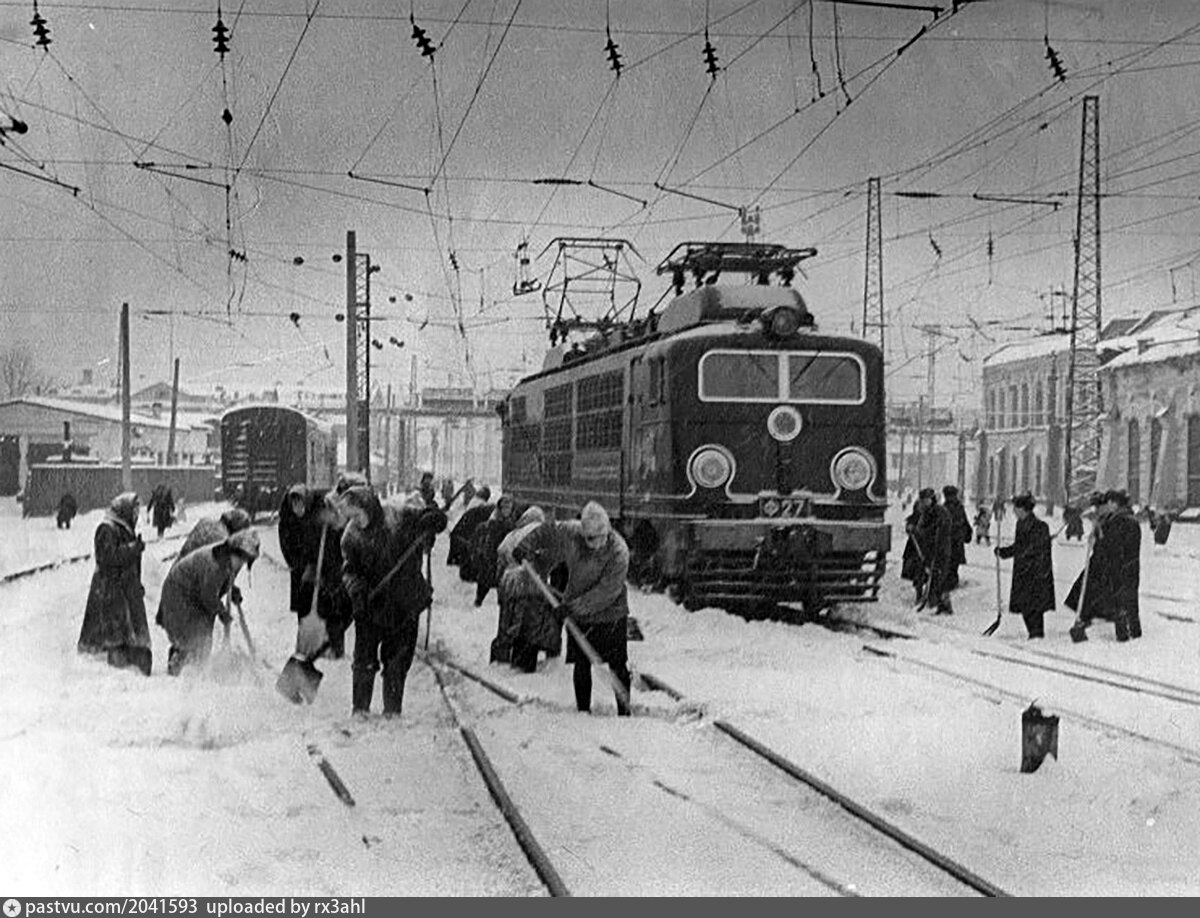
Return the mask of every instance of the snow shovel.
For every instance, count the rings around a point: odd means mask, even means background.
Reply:
[[[1003,611],[1002,608],[1002,592],[1000,559],[998,555],[995,555],[996,597],[997,612],[995,620],[989,625],[985,629],[982,633],[983,636],[990,636],[996,632],[1002,620]],[[997,528],[996,543],[996,547],[999,548],[1001,541],[1000,523],[997,519],[996,530]]]
[[[1096,542],[1096,532],[1094,527],[1089,536],[1088,548],[1082,575],[1081,586],[1076,609],[1076,620],[1069,629],[1069,635],[1073,643],[1081,643],[1088,640],[1086,632],[1087,623],[1084,617],[1085,602],[1087,593],[1090,570]]]
[[[576,622],[569,616],[563,619],[568,632],[578,645],[593,666],[601,670],[607,677],[622,706],[626,708],[630,707],[629,693],[624,685],[607,666],[583,634]],[[522,566],[554,609],[561,607],[561,601],[540,576],[527,559],[521,562]]]
[[[312,703],[324,674],[314,666],[314,662],[328,647],[330,643],[327,639],[313,654],[295,654],[287,661],[276,682],[276,689],[283,697],[296,704],[303,702]],[[327,522],[322,527],[318,551],[316,574],[310,606],[309,615],[316,615],[319,596],[321,576],[328,528]]]

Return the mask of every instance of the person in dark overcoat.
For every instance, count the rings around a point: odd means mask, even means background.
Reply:
[[[78,505],[76,500],[71,492],[64,492],[60,499],[57,510],[56,523],[58,529],[70,529],[73,518],[77,515],[78,509]]]
[[[437,507],[437,496],[433,473],[428,470],[422,473],[419,483],[418,488],[427,507]]]
[[[1077,643],[1087,640],[1086,630],[1095,619],[1115,621],[1114,603],[1115,591],[1114,569],[1118,566],[1114,558],[1111,542],[1105,540],[1105,529],[1110,512],[1104,492],[1094,491],[1089,498],[1090,514],[1092,523],[1088,543],[1088,552],[1083,569],[1073,583],[1064,601],[1065,605],[1076,613],[1076,619],[1069,631],[1072,641]]]
[[[1114,566],[1112,571],[1113,593],[1113,615],[1117,641],[1140,638],[1142,634],[1139,605],[1141,528],[1131,509],[1128,494],[1122,490],[1111,490],[1104,495],[1109,512],[1105,526],[1106,538],[1109,542],[1109,553]]]
[[[475,582],[476,574],[471,549],[472,538],[477,530],[491,515],[495,507],[490,501],[490,487],[482,486],[450,531],[450,545],[446,564],[458,567],[460,579],[467,582]]]
[[[1065,530],[1065,538],[1068,539],[1074,538],[1081,541],[1084,535],[1083,516],[1081,508],[1073,504],[1067,504],[1063,510],[1063,518]]]
[[[990,528],[992,519],[991,512],[987,507],[980,505],[977,510],[974,520],[975,544],[985,544],[991,545],[991,541]]]
[[[607,513],[600,504],[590,500],[582,509],[579,520],[544,523],[534,528],[514,549],[514,559],[519,563],[527,558],[543,577],[560,564],[566,565],[568,578],[562,601],[557,610],[560,619],[572,618],[586,639],[624,687],[627,699],[631,685],[627,653],[629,611],[626,580],[630,553],[624,540],[612,527]],[[568,638],[566,662],[574,665],[573,684],[577,708],[580,712],[590,712],[592,682],[590,661],[572,636]],[[617,714],[622,717],[630,714],[630,705],[617,696]]]
[[[535,671],[539,651],[545,651],[548,657],[556,657],[561,651],[561,622],[553,613],[543,594],[515,558],[516,547],[546,519],[541,507],[533,506],[526,509],[517,521],[515,528],[504,537],[497,550],[499,577],[497,588],[499,611],[497,633],[490,646],[489,662],[507,662],[527,672]]]
[[[965,544],[970,543],[972,536],[972,527],[960,499],[957,487],[948,485],[943,488],[944,501],[943,505],[951,518],[951,557],[947,569],[946,588],[951,591],[959,585],[959,567],[966,563]]]
[[[913,508],[906,518],[905,529],[907,537],[902,556],[901,578],[912,582],[915,592],[915,602],[923,599],[926,580],[926,567],[921,546],[917,539],[917,528],[922,509],[914,502]]]
[[[1171,511],[1167,510],[1156,514],[1151,510],[1150,526],[1155,546],[1166,546],[1173,524],[1173,516]]]
[[[949,512],[938,502],[936,491],[932,488],[925,488],[919,493],[917,505],[920,511],[916,526],[916,536],[925,568],[926,589],[923,607],[934,607],[936,614],[953,614],[949,593],[949,575],[952,564],[954,529]]]
[[[422,574],[423,548],[448,525],[444,511],[425,505],[422,494],[411,495],[402,508],[383,507],[371,487],[352,487],[343,494],[344,510],[348,519],[342,538],[343,583],[352,607],[356,631],[352,671],[352,713],[364,716],[370,711],[376,673],[383,667],[383,715],[396,718],[401,715],[406,678],[415,653],[419,616],[431,603],[432,589]],[[403,559],[405,563],[373,597],[375,591]]]
[[[324,628],[324,635],[329,642],[328,655],[334,659],[343,658],[345,651],[345,633],[351,622],[350,604],[342,583],[341,539],[345,525],[338,509],[340,502],[329,490],[296,484],[288,490],[279,509],[278,532],[280,548],[290,573],[289,607],[297,615],[298,629],[304,629],[304,618],[311,614],[314,588],[318,586],[318,559],[320,563],[319,589],[317,597],[317,615]],[[314,652],[317,648],[301,648],[298,638],[298,652]],[[323,556],[321,550],[322,532],[325,531]]]
[[[180,549],[175,562],[191,553],[198,548],[222,542],[232,534],[249,528],[251,524],[249,514],[237,507],[225,511],[217,518],[202,518],[196,522]]]
[[[498,564],[497,553],[500,542],[514,527],[516,520],[516,506],[514,498],[508,495],[502,495],[498,500],[491,516],[476,529],[472,539],[472,555],[476,578],[476,591],[474,604],[476,608],[481,607],[489,591],[498,585]]]
[[[150,676],[152,663],[151,642],[147,623],[144,598],[145,592],[141,579],[141,561],[145,546],[136,529],[139,516],[139,500],[135,492],[124,492],[112,500],[94,534],[95,569],[90,586],[77,648],[79,653],[104,654],[109,665],[120,668],[135,667],[145,675]]]
[[[1009,611],[1023,616],[1029,639],[1044,638],[1044,613],[1055,609],[1055,604],[1051,541],[1047,524],[1034,515],[1034,498],[1028,493],[1012,498],[1016,521],[1014,541],[1009,545],[995,547],[994,552],[998,558],[1013,558],[1012,582],[1010,590]]]
[[[171,487],[161,483],[154,487],[147,508],[160,540],[164,533],[174,522],[175,503]]]
[[[251,566],[260,553],[258,536],[252,529],[245,529],[231,535],[224,541],[195,549],[172,566],[163,582],[156,621],[167,633],[169,640],[168,675],[178,676],[184,668],[203,664],[211,655],[214,623],[219,617],[227,631],[232,617],[222,597],[228,596],[232,604],[241,605],[241,592],[234,582],[243,566]]]

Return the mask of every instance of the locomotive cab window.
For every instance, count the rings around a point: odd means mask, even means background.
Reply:
[[[700,358],[699,394],[702,401],[822,403],[829,404],[863,404],[865,365],[857,355],[849,353],[754,351],[709,351]]]

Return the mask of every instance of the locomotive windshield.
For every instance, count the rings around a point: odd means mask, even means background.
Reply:
[[[699,394],[702,401],[756,402],[786,402],[828,404],[862,404],[864,400],[864,384],[865,368],[860,358],[855,354],[805,351],[738,351],[712,350],[701,356],[699,368]]]

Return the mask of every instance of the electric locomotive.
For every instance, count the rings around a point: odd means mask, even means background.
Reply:
[[[876,600],[892,535],[886,521],[885,410],[882,351],[861,338],[820,334],[802,296],[791,285],[798,263],[817,251],[766,244],[690,242],[678,246],[656,269],[670,275],[675,296],[660,312],[603,331],[573,348],[553,347],[542,371],[520,381],[502,401],[503,490],[562,519],[575,515],[588,499],[604,504],[630,545],[632,578],[666,588],[687,608],[717,607],[745,614],[764,607],[799,605],[810,615],[834,603]],[[727,282],[730,275],[743,276],[742,284]]]

